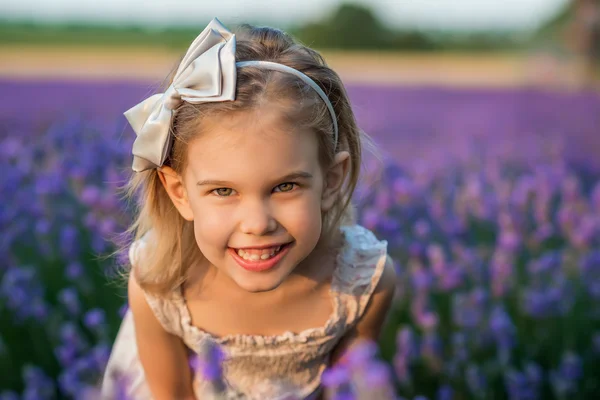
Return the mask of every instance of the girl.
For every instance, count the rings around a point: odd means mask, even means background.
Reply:
[[[131,266],[128,288],[129,306],[116,339],[103,382],[103,394],[109,399],[116,390],[118,377],[126,376],[128,398],[181,399],[206,398],[209,383],[189,368],[188,357],[208,343],[217,343],[224,353],[223,368],[225,398],[263,399],[319,397],[321,373],[361,339],[376,340],[394,292],[394,267],[387,255],[387,241],[378,241],[370,231],[352,223],[350,199],[357,182],[361,159],[361,135],[341,80],[316,51],[296,43],[282,31],[245,25],[243,31],[234,36],[215,18],[189,48],[164,94],[156,94],[124,113],[138,136],[133,146],[133,177],[127,188],[130,196],[140,192],[138,217],[129,231],[137,234],[129,252]]]

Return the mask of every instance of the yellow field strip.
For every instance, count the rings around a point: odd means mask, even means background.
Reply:
[[[522,86],[543,78],[537,69],[537,64],[528,57],[512,54],[482,54],[474,53],[444,54],[353,52],[329,52],[322,52],[329,65],[337,71],[346,83],[433,85],[503,87]],[[122,80],[161,81],[177,63],[181,54],[166,49],[148,48],[134,48],[72,47],[0,46],[0,77],[14,79]],[[555,73],[565,79],[565,71]]]

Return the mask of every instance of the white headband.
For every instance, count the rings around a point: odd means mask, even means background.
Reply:
[[[191,44],[166,92],[153,95],[125,112],[124,114],[137,135],[132,151],[134,158],[132,168],[136,173],[162,166],[170,150],[172,139],[169,130],[174,110],[184,101],[195,104],[235,100],[236,67],[251,66],[293,74],[301,79],[313,88],[326,104],[333,120],[334,132],[334,143],[337,144],[338,136],[338,128],[337,119],[332,105],[326,94],[313,80],[303,73],[286,65],[267,61],[247,61],[235,62],[236,39],[234,34],[227,30],[216,17],[208,25]]]

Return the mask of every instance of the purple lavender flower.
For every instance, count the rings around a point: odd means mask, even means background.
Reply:
[[[35,230],[38,235],[45,235],[49,233],[52,227],[50,222],[46,219],[42,219],[38,220],[35,226]]]
[[[457,289],[463,284],[464,280],[464,273],[462,269],[457,265],[453,264],[446,264],[441,268],[440,268],[437,274],[437,285],[439,289],[443,292],[449,292]]]
[[[529,361],[525,365],[524,371],[527,378],[530,383],[531,384],[536,387],[540,387],[543,382],[543,373],[542,369],[539,365],[534,362]]]
[[[96,308],[88,311],[84,316],[83,319],[85,326],[92,330],[96,331],[104,325],[106,321],[105,312],[104,310]]]
[[[562,272],[557,272],[552,277],[550,282],[535,282],[524,290],[523,295],[522,308],[526,314],[536,318],[543,318],[551,316],[558,316],[567,314],[572,308],[575,298],[571,282],[568,281]]]
[[[45,321],[48,316],[50,312],[50,309],[48,305],[41,297],[34,297],[31,302],[31,316],[39,321]]]
[[[372,341],[368,340],[363,340],[352,346],[352,348],[344,356],[345,363],[351,370],[364,368],[365,365],[376,356],[378,351],[377,344]]]
[[[412,285],[413,289],[417,292],[421,293],[426,292],[432,287],[434,280],[432,275],[422,264],[418,263],[414,263],[410,269],[410,273]]]
[[[97,228],[98,222],[98,217],[92,212],[88,212],[83,218],[83,224],[88,230],[93,231]]]
[[[95,186],[89,185],[85,187],[81,193],[80,197],[83,203],[89,206],[94,206],[99,201],[101,194],[101,192],[99,188]]]
[[[453,400],[454,396],[454,390],[448,385],[441,385],[436,394],[436,400]]]
[[[558,251],[546,253],[539,258],[530,262],[527,267],[529,274],[535,277],[540,276],[545,276],[550,275],[557,271],[560,267],[561,261],[561,255]]]
[[[465,375],[465,379],[468,387],[470,391],[475,397],[480,398],[485,398],[485,394],[487,390],[487,380],[485,375],[479,366],[475,364],[469,364],[466,369]]]
[[[414,297],[411,307],[411,314],[417,326],[426,331],[430,331],[437,328],[439,322],[439,318],[437,314],[433,309],[431,299],[427,293],[421,293]]]
[[[410,327],[406,326],[398,330],[396,338],[396,353],[393,360],[394,369],[397,377],[401,383],[408,383],[411,379],[411,375],[410,371],[412,363],[419,357],[419,347],[416,335]]]
[[[51,399],[55,398],[55,387],[53,381],[44,372],[41,368],[31,365],[25,365],[22,370],[22,378],[25,385],[25,389],[22,396],[23,400],[36,400],[41,398],[46,399]]]
[[[438,372],[442,370],[443,364],[443,346],[442,341],[438,334],[433,331],[429,331],[424,334],[421,341],[421,348],[420,352],[422,356],[426,361],[431,371]]]
[[[102,394],[100,388],[94,385],[91,385],[87,384],[89,385],[85,385],[81,388],[81,392],[78,395],[80,399],[85,400],[97,400],[102,398]]]
[[[92,237],[91,245],[93,250],[97,253],[101,253],[106,250],[107,246],[107,242],[104,237],[103,237],[99,235],[96,235]]]
[[[29,266],[25,267],[10,267],[4,274],[0,283],[0,298],[3,298],[8,309],[13,311],[18,321],[22,321],[30,317],[35,317],[44,320],[48,313],[48,308],[44,300],[44,289],[37,276],[37,271],[32,267]]]
[[[103,371],[107,364],[110,356],[111,350],[111,346],[106,343],[98,343],[92,348],[91,353],[91,358],[93,361],[93,368],[98,371]]]
[[[391,372],[388,365],[382,362],[371,362],[369,366],[364,377],[365,382],[369,388],[379,388],[389,386],[391,381]]]
[[[202,351],[198,354],[191,354],[189,361],[194,374],[199,374],[204,379],[210,382],[212,392],[216,395],[222,394],[225,390],[225,385],[223,381],[223,372],[222,365],[225,360],[225,354],[218,344],[210,340],[207,340],[202,343]]]
[[[324,371],[322,377],[322,384],[326,387],[339,387],[349,382],[351,378],[349,369],[342,365],[336,365],[335,367],[329,368]]]
[[[73,225],[67,224],[61,228],[60,233],[60,244],[59,244],[62,255],[67,259],[76,257],[79,249],[79,233]]]
[[[467,336],[464,332],[459,331],[452,334],[451,340],[452,344],[453,354],[453,358],[460,363],[463,363],[467,361],[469,356]]]
[[[72,316],[77,316],[81,311],[81,306],[77,290],[71,287],[70,288],[66,288],[60,291],[58,295],[58,300],[61,305],[63,305],[68,312]]]
[[[102,218],[100,221],[98,228],[98,233],[103,237],[107,237],[112,234],[116,232],[117,228],[117,224],[115,220],[110,217],[106,217],[108,218]]]
[[[514,400],[535,400],[539,399],[539,388],[532,384],[524,373],[511,369],[505,373],[505,384],[508,394],[509,399]]]
[[[392,204],[392,200],[388,191],[384,189],[381,189],[377,191],[377,192],[374,199],[374,207],[381,212],[384,213],[388,211]]]
[[[354,393],[358,399],[375,398],[385,400],[393,400],[395,397],[390,368],[388,365],[376,359],[377,351],[377,344],[371,341],[364,340],[352,347],[344,358],[344,362],[351,375],[351,386],[354,390]]]
[[[501,249],[512,252],[516,252],[519,248],[521,244],[521,236],[514,230],[504,230],[500,232],[498,240],[498,247]]]
[[[328,393],[330,398],[338,400],[354,400],[355,396],[352,389],[351,380],[352,380],[350,372],[345,366],[337,364],[335,367],[326,369],[323,373],[322,378],[322,383],[325,389],[325,392]]]
[[[78,353],[75,347],[69,344],[65,344],[59,346],[54,349],[54,353],[60,364],[65,367],[71,364],[76,358]]]
[[[393,186],[393,192],[396,198],[397,202],[401,204],[405,204],[409,202],[412,198],[416,192],[413,184],[408,178],[400,177],[394,181]]]
[[[77,351],[81,351],[87,348],[87,344],[85,340],[78,327],[74,323],[70,322],[66,322],[60,326],[59,331],[59,337],[64,346],[71,346]]]
[[[83,269],[82,265],[78,262],[70,262],[66,267],[65,273],[67,278],[72,281],[74,281],[81,277],[83,274]]]
[[[430,233],[431,231],[431,227],[429,223],[425,220],[423,219],[418,219],[420,220],[416,221],[413,227],[413,231],[416,237],[420,239],[426,239]]]
[[[516,338],[516,329],[510,317],[502,306],[496,305],[492,311],[489,320],[489,328],[495,340],[499,359],[502,365],[507,365],[510,360],[510,355],[512,350],[516,344],[515,342]]]
[[[481,288],[474,288],[471,292],[465,293],[458,293],[453,296],[452,311],[453,322],[458,326],[464,328],[475,328],[480,325],[487,308],[488,296],[487,292]]]
[[[591,342],[592,342],[592,349],[595,353],[600,355],[600,332],[597,332],[593,334]]]
[[[67,368],[59,375],[58,379],[58,383],[61,391],[70,396],[75,397],[79,393],[80,393],[84,385],[80,378],[72,368]]]
[[[380,215],[378,211],[374,209],[367,209],[363,211],[361,222],[367,229],[374,230],[379,222],[380,218]]]
[[[15,392],[11,391],[4,391],[0,392],[0,400],[20,400],[20,399],[19,395]]]
[[[549,376],[551,385],[554,392],[557,397],[562,397],[577,394],[578,384],[583,375],[583,364],[581,359],[577,354],[570,352],[566,352],[563,357],[559,366],[555,369],[551,370]]]
[[[600,315],[598,277],[598,218],[600,210],[600,163],[594,153],[598,146],[596,112],[600,103],[596,94],[559,94],[534,91],[485,92],[409,89],[384,91],[364,86],[349,88],[352,95],[371,99],[371,108],[381,111],[393,103],[395,111],[385,116],[359,107],[356,116],[367,132],[374,132],[392,156],[385,162],[382,181],[375,184],[376,171],[370,171],[357,194],[364,193],[358,218],[389,239],[390,251],[406,269],[407,297],[397,305],[399,317],[423,332],[423,343],[415,344],[414,359],[410,351],[400,350],[393,367],[407,378],[411,372],[419,383],[432,372],[411,367],[411,360],[426,361],[421,353],[435,353],[435,341],[427,342],[435,332],[450,337],[450,350],[442,360],[446,377],[461,386],[477,387],[478,373],[464,374],[467,362],[504,368],[506,392],[496,393],[496,378],[484,394],[490,397],[528,398],[538,394],[534,389],[549,383],[557,396],[577,398],[579,389],[594,371],[566,357],[549,373],[530,361],[511,359],[511,348],[518,343],[513,329],[523,315],[510,315],[499,304],[512,304],[514,299],[521,301],[518,313],[531,318],[562,317],[576,310],[575,319],[583,322],[568,325],[568,340],[547,345],[536,340],[536,349],[523,348],[514,355],[542,354],[545,362],[570,343],[592,360],[600,350],[600,340],[590,321]],[[5,82],[0,84],[6,93],[15,93],[3,109],[7,137],[0,140],[0,151],[5,173],[0,180],[0,188],[11,195],[6,206],[0,208],[0,223],[8,227],[0,239],[0,249],[8,261],[0,266],[0,311],[17,325],[27,320],[54,333],[57,314],[44,299],[46,289],[37,271],[61,255],[66,277],[90,301],[104,295],[100,286],[90,284],[81,265],[90,258],[68,257],[62,252],[78,255],[81,238],[87,238],[94,252],[107,250],[106,234],[119,229],[121,206],[113,192],[130,162],[131,137],[123,142],[113,119],[131,99],[146,91],[146,87],[130,87],[115,95],[100,85],[42,84]],[[63,370],[59,372],[63,397],[80,398],[89,388],[92,371],[103,361],[102,336],[88,346],[78,329],[59,329],[58,338],[49,338]],[[426,265],[425,248],[432,242],[468,249],[465,254]],[[59,109],[78,110],[76,99],[91,91],[98,93],[85,120],[72,115],[56,121]],[[489,290],[498,304],[473,299],[470,292],[464,293],[464,302],[456,301],[448,316],[446,300],[462,292],[462,287]],[[490,338],[505,366],[499,366],[496,357],[477,343]],[[7,356],[22,343],[3,331]],[[488,224],[490,236],[473,235],[469,223]],[[520,262],[542,251],[542,257],[522,272]],[[38,387],[25,385],[29,397],[43,398]],[[82,221],[84,230],[72,241],[74,222]],[[423,389],[435,394],[436,388],[407,388],[412,396]],[[411,265],[422,262],[424,270],[411,273]],[[557,256],[544,249],[564,245]],[[35,108],[35,119],[18,110]],[[21,268],[24,257],[37,265]],[[51,292],[66,285],[53,281]],[[14,270],[32,268],[33,276]],[[74,297],[58,300],[64,308]],[[102,97],[112,98],[102,106]],[[23,244],[31,249],[22,254]],[[44,356],[33,352],[33,359]],[[450,317],[452,326],[444,326]],[[110,315],[117,310],[104,310]]]
[[[128,312],[129,308],[127,302],[120,307],[118,311],[118,315],[122,318],[124,318],[125,314]]]
[[[581,281],[590,296],[595,300],[600,300],[600,251],[593,251],[586,255],[581,261],[579,265],[579,268],[581,276]]]

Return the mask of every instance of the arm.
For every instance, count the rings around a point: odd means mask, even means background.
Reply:
[[[188,359],[185,346],[181,339],[165,331],[156,318],[147,302],[143,292],[136,281],[132,270],[129,278],[128,289],[129,304],[132,312],[135,326],[135,333],[139,357],[145,374],[146,380],[154,399],[158,400],[189,399],[195,399],[193,391],[191,370],[188,364]]]
[[[357,343],[365,339],[371,340],[377,342],[382,328],[393,300],[396,284],[396,275],[392,259],[388,255],[383,273],[362,317],[355,327],[348,332],[337,345],[333,351],[331,359],[331,365],[334,365],[341,360],[345,353]]]

